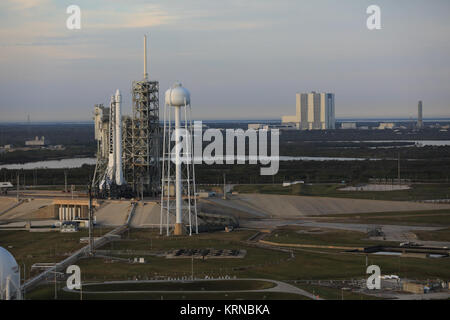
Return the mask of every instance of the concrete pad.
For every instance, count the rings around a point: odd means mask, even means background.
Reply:
[[[96,224],[106,226],[118,226],[122,225],[126,222],[127,216],[131,206],[131,203],[128,201],[111,201],[104,204],[95,212]]]
[[[16,199],[10,198],[0,198],[0,214],[7,210],[13,206],[17,203]]]
[[[1,221],[2,220],[33,219],[33,213],[38,210],[44,207],[48,206],[52,204],[52,200],[46,199],[33,199],[31,200],[26,200],[21,204],[13,209],[0,216]]]
[[[297,218],[305,216],[313,216],[335,214],[362,213],[370,213],[408,211],[428,210],[449,209],[450,205],[444,204],[437,204],[421,203],[402,201],[382,201],[376,200],[354,199],[298,196],[257,194],[242,194],[238,198],[227,200],[209,198],[209,200],[221,205],[247,212],[255,217],[276,218]]]
[[[130,223],[131,227],[136,228],[155,228],[160,226],[161,206],[154,202],[145,202],[144,204],[140,203],[137,206],[134,214],[132,218]],[[175,218],[172,214],[169,217],[169,224],[172,225],[175,223]],[[164,224],[166,221],[166,213],[164,213],[163,218]]]

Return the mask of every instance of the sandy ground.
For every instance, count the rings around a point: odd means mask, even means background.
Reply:
[[[95,212],[96,222],[97,225],[110,226],[120,226],[126,222],[128,212],[130,208],[131,204],[129,201],[116,201],[112,202],[108,202],[101,206],[99,210]]]
[[[6,213],[1,215],[0,218],[2,220],[25,219],[33,219],[33,212],[34,212],[41,208],[52,204],[52,200],[42,199],[34,199],[29,201],[25,200],[23,203],[11,210]]]
[[[356,199],[331,198],[323,197],[312,197],[281,195],[251,194],[242,194],[235,198],[229,200],[225,200],[218,198],[208,198],[208,200],[222,206],[239,210],[249,214],[256,218],[296,218],[304,216],[310,216],[334,214],[363,213],[370,213],[423,210],[433,210],[450,208],[450,205],[442,204],[436,204],[420,203],[401,201],[387,201]]]

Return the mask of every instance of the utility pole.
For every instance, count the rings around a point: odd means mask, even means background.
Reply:
[[[82,301],[83,300],[82,297],[82,287],[81,274],[80,277],[80,300]]]
[[[226,200],[226,175],[224,172],[223,177],[223,199]]]
[[[64,192],[67,193],[68,192],[67,187],[67,170],[64,170],[65,182],[65,187]]]
[[[57,300],[57,282],[56,278],[57,272],[57,263],[55,263],[54,276],[54,299]]]
[[[400,164],[400,152],[398,152],[398,184],[402,184],[400,182],[401,177]]]
[[[191,280],[194,280],[194,269],[193,265],[194,259],[193,254],[191,257]]]
[[[21,289],[21,295],[23,300],[25,300],[25,295],[26,291],[24,286],[23,285],[26,281],[25,282],[26,276],[26,265],[27,264],[23,263],[23,271],[24,269],[23,274],[24,274],[23,277],[23,281]]]
[[[88,207],[89,215],[89,255],[92,256],[94,255],[94,248],[93,229],[93,215],[92,200],[91,185],[89,182],[88,187],[88,191],[89,203]]]
[[[20,186],[19,183],[20,181],[19,176],[19,172],[17,172],[16,185],[17,183],[17,201],[19,201],[19,190]]]

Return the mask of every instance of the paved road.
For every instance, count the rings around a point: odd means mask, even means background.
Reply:
[[[224,290],[202,291],[198,290],[192,291],[177,291],[173,290],[167,291],[141,291],[143,290],[135,291],[83,291],[83,294],[96,293],[121,293],[125,294],[130,293],[234,293],[239,292],[243,293],[252,292],[278,292],[296,294],[315,300],[323,300],[316,297],[310,293],[287,283],[275,280],[263,279],[242,279],[235,279],[225,280],[228,281],[243,280],[262,281],[271,282],[275,284],[275,287],[266,289],[256,290]],[[100,283],[94,283],[96,284],[106,284],[129,283],[152,283],[171,282],[169,283],[178,282],[190,282],[185,280],[139,280],[137,281],[115,281]],[[225,279],[197,279],[193,281],[222,281]],[[75,292],[79,293],[79,291],[71,290],[64,286],[63,290],[69,292]],[[84,287],[95,284],[91,283],[83,286]]]
[[[450,299],[450,293],[448,292],[435,292],[437,293],[417,294],[408,294],[386,293],[368,294],[378,297],[386,299],[407,300],[445,300]]]

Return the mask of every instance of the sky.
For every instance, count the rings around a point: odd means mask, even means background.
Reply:
[[[424,117],[450,117],[450,111],[450,0],[299,0],[295,1],[285,0],[163,0],[159,1],[101,0],[1,0],[0,5],[0,121],[26,121],[29,114],[31,121],[85,121],[93,119],[93,104],[102,103],[108,105],[110,97],[117,89],[121,89],[124,113],[131,114],[131,82],[143,79],[143,34],[148,35],[149,67],[150,78],[160,82],[160,105],[163,106],[163,92],[177,80],[191,91],[193,119],[280,119],[282,115],[295,115],[295,93],[315,91],[335,93],[336,117],[417,117],[417,100],[424,100]],[[381,8],[381,30],[367,30],[367,7],[373,3]],[[66,29],[68,5],[78,5],[81,10],[81,30]]]

